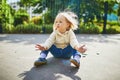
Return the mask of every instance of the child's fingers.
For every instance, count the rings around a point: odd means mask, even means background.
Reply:
[[[35,48],[39,48],[41,46],[35,46]]]
[[[45,50],[44,46],[39,45],[41,44],[37,44],[36,43],[35,48],[38,48],[35,50]]]
[[[35,47],[36,48],[40,45],[36,44]]]
[[[34,50],[38,50],[36,51],[41,50],[43,49],[39,47],[38,47]]]
[[[84,53],[85,53],[87,49],[86,49],[82,47],[80,49],[79,47],[79,52]]]
[[[40,44],[36,44],[35,46],[42,46]]]
[[[85,50],[82,50],[81,53],[85,53]]]
[[[40,45],[41,44],[37,44],[36,43],[35,48],[44,47]]]
[[[83,52],[86,52],[87,49],[83,49]]]
[[[80,46],[83,47],[85,47],[85,45]]]
[[[45,50],[45,48],[43,47],[36,47],[36,50]]]
[[[85,46],[86,45],[84,45],[80,47],[86,51],[87,49]]]

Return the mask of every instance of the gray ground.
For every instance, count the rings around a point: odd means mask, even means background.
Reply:
[[[47,58],[48,62],[48,64],[40,67],[39,68],[35,68],[33,65],[34,61],[39,57],[39,52],[41,51],[36,51],[34,46],[35,46],[36,43],[42,43],[46,40],[49,35],[43,34],[0,34],[0,80],[120,80],[120,34],[112,35],[77,35],[77,37],[78,41],[82,44],[86,44],[87,49],[88,49],[84,56],[83,54],[81,60],[81,65],[79,69],[75,68],[74,65],[70,64],[69,60],[53,58],[51,54],[49,54]]]

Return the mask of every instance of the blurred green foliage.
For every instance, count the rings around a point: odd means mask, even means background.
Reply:
[[[14,18],[14,25],[15,27],[20,24],[23,24],[24,21],[28,22],[29,18],[29,16],[27,12],[24,10],[20,9],[15,13]]]
[[[53,28],[52,27],[54,20],[54,19],[58,12],[66,10],[70,10],[74,12],[78,15],[80,24],[79,29],[74,33],[81,33],[94,34],[98,34],[102,33],[103,24],[104,6],[104,0],[67,0],[20,0],[20,2],[18,2],[18,6],[19,4],[21,8],[17,11],[11,8],[11,6],[6,3],[6,0],[2,0],[1,2],[0,0],[0,30],[2,27],[2,32],[5,33],[43,33],[45,30],[45,33],[51,33]],[[115,1],[111,0],[107,0],[109,5],[108,8],[108,14],[111,13],[113,13],[119,16],[120,16],[120,3],[118,3]],[[119,25],[117,21],[108,21],[106,27],[107,25],[106,32],[109,33],[120,33],[120,29]],[[27,12],[27,9],[31,7],[31,6],[35,6],[38,5],[38,8],[37,8],[32,12],[41,14],[43,15],[39,15],[41,16],[33,17],[30,21],[30,16]],[[114,4],[118,4],[119,6],[118,10],[114,11],[113,8]],[[47,11],[43,14],[43,9],[44,11],[47,7]],[[24,6],[24,10],[23,8]]]

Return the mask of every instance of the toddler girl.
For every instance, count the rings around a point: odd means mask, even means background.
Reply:
[[[70,59],[70,62],[74,64],[75,66],[79,68],[80,64],[80,57],[81,57],[80,53],[83,53],[87,50],[83,47],[85,47],[85,45],[79,46],[79,44],[77,40],[74,32],[72,32],[78,28],[78,22],[76,14],[75,14],[72,12],[61,12],[56,16],[53,26],[53,31],[49,37],[45,42],[44,44],[36,44],[36,46],[34,46],[38,49],[36,50],[41,50],[40,57],[37,61],[35,61],[34,65],[37,67],[41,65],[43,65],[47,63],[47,62],[46,58],[49,52],[51,52],[52,55],[57,58],[67,58],[71,58],[72,55],[73,57],[74,58]]]

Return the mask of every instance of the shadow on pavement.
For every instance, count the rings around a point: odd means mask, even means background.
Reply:
[[[0,41],[6,41],[8,43],[15,43],[26,42],[24,44],[28,45],[31,44],[42,43],[48,38],[50,34],[2,34],[4,35],[0,35]],[[104,35],[100,34],[102,35],[94,34],[91,35],[87,34],[80,34],[76,35],[76,36],[79,42],[93,42],[108,43],[113,43],[117,44],[116,40],[120,40],[119,36],[120,36],[119,34],[109,35]]]
[[[48,60],[48,64],[46,65],[41,66],[38,68],[34,67],[32,68],[28,71],[26,71],[18,75],[19,77],[23,77],[23,80],[53,80],[64,79],[77,80],[81,80],[81,78],[79,76],[75,75],[77,73],[79,69],[72,66],[70,66],[70,63],[68,59],[58,59],[51,57],[53,58],[46,59]]]

